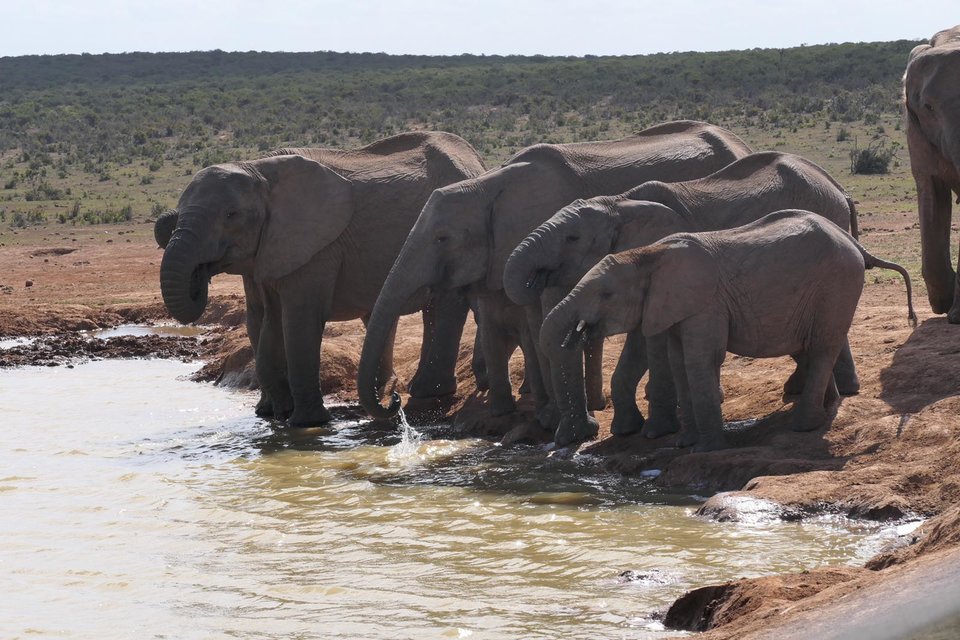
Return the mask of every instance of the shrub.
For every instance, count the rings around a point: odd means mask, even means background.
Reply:
[[[889,166],[896,153],[896,148],[887,146],[885,140],[877,140],[864,149],[858,148],[855,140],[854,147],[850,152],[851,173],[872,175],[889,173]]]

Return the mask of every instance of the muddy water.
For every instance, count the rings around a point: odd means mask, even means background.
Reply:
[[[605,476],[590,457],[556,461],[537,449],[504,450],[482,441],[429,438],[404,450],[397,431],[373,431],[357,421],[293,436],[250,416],[254,397],[185,380],[197,366],[159,360],[111,360],[64,368],[27,368],[0,373],[0,637],[121,638],[657,638],[666,635],[649,616],[692,586],[737,577],[862,561],[874,552],[882,532],[851,529],[835,522],[738,525],[709,523],[692,517],[696,499],[658,493],[644,480]]]

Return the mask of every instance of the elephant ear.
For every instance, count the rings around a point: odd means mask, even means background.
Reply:
[[[282,155],[259,160],[253,163],[268,183],[267,207],[268,213],[256,257],[255,280],[260,281],[280,278],[303,266],[319,251],[337,239],[349,224],[353,211],[352,183],[325,165],[298,155]]]
[[[716,295],[719,279],[717,264],[711,255],[698,243],[688,238],[681,237],[655,246],[652,250],[652,261],[648,287],[643,305],[642,332],[644,336],[653,336],[663,332],[712,303]]]
[[[526,213],[517,198],[526,197],[526,189],[517,189],[518,181],[527,180],[532,168],[531,162],[519,162],[502,166],[481,176],[483,198],[487,204],[489,252],[485,285],[488,290],[495,291],[503,289],[503,274],[506,263],[515,248],[530,230],[518,223]]]

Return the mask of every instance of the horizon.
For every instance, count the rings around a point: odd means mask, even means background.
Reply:
[[[670,5],[626,0],[525,0],[486,0],[479,11],[477,2],[451,5],[443,0],[356,0],[348,4],[333,0],[291,0],[265,10],[257,0],[214,0],[198,5],[189,0],[147,0],[133,4],[119,0],[101,0],[80,4],[64,0],[15,0],[3,10],[8,24],[15,26],[0,43],[0,57],[225,51],[229,53],[376,53],[438,57],[466,55],[487,56],[601,57],[789,48],[830,44],[926,40],[936,32],[956,24],[954,5],[943,0],[929,0],[921,13],[901,2],[858,0],[809,0],[800,7],[784,0],[681,0]]]

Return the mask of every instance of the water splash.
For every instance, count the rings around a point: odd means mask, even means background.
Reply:
[[[401,429],[401,441],[391,448],[388,455],[388,459],[395,462],[401,462],[408,463],[420,460],[419,451],[422,441],[422,435],[413,428],[408,422],[405,416],[403,409],[401,408],[398,413]]]

